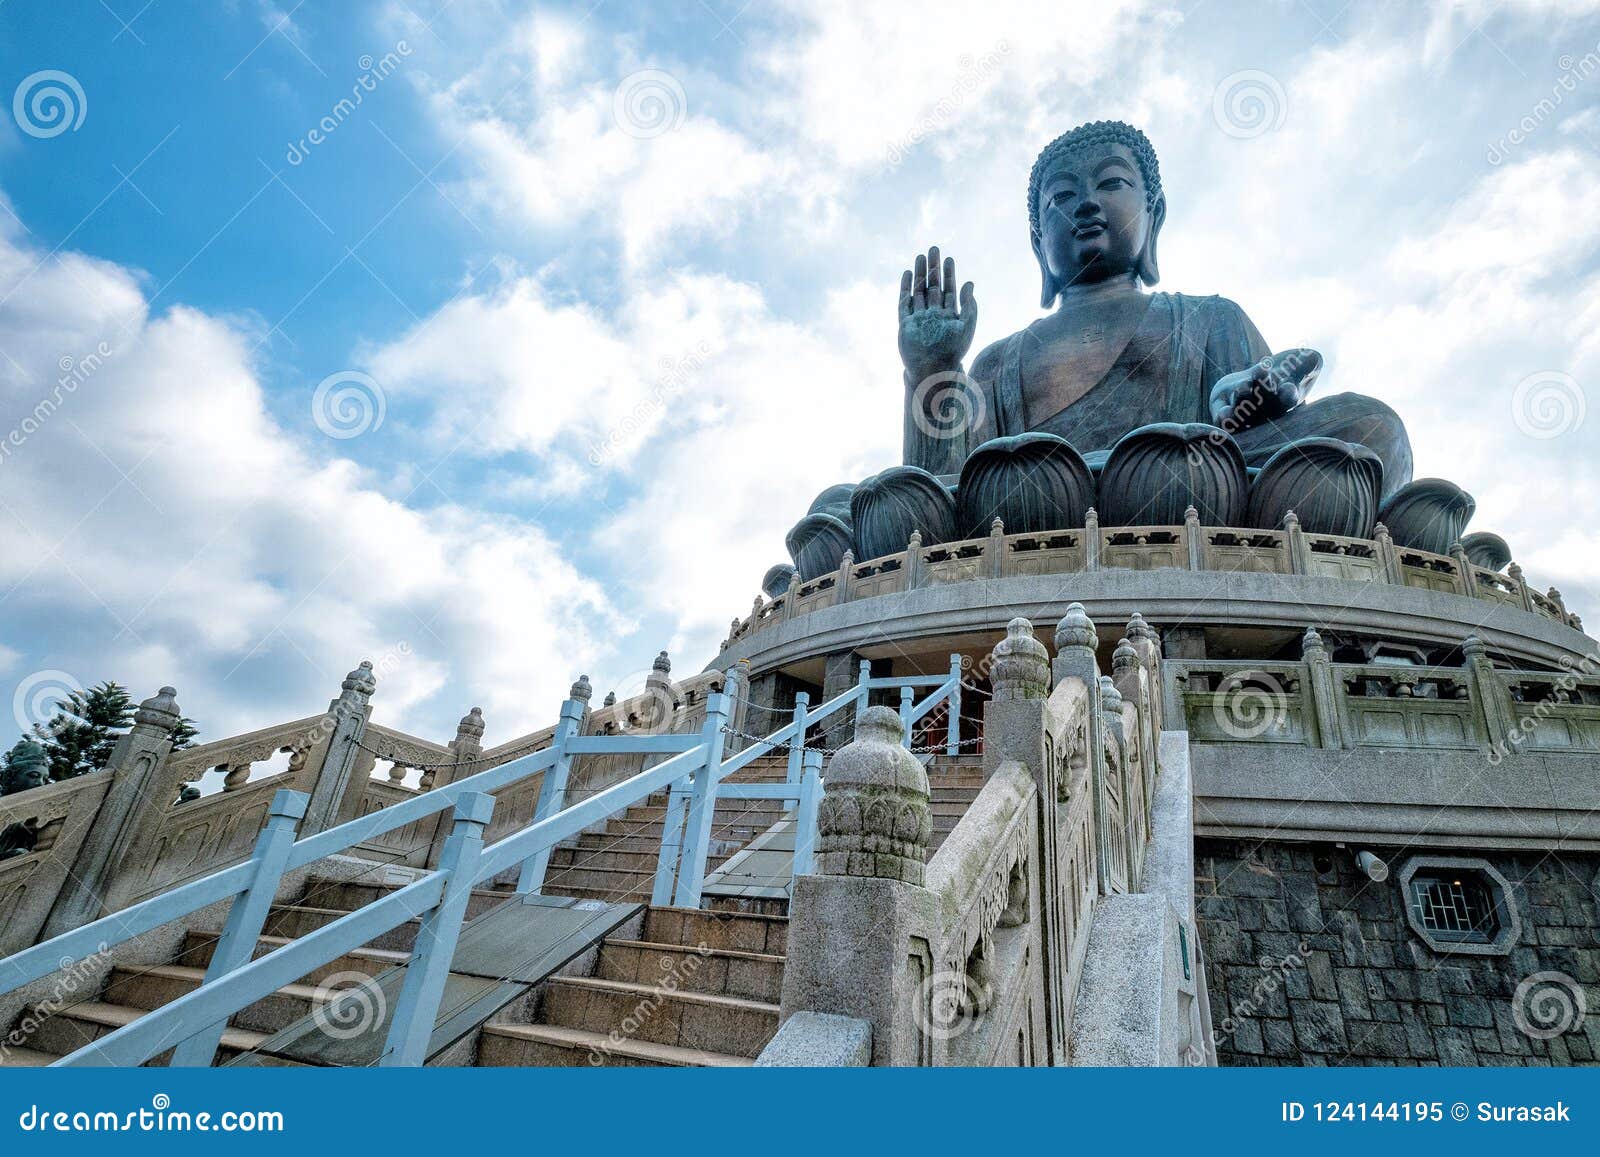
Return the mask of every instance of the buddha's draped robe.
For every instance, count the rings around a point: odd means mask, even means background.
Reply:
[[[1134,429],[1157,422],[1210,423],[1210,393],[1218,379],[1250,367],[1271,351],[1252,322],[1235,303],[1225,298],[1152,293],[1143,319],[1109,370],[1088,392],[1056,414],[1032,415],[1023,383],[1024,343],[1040,340],[1032,326],[986,348],[974,363],[970,376],[978,394],[953,431],[916,421],[908,410],[905,425],[906,461],[942,476],[956,475],[969,452],[991,438],[1038,430],[1065,437],[1096,469],[1117,440]],[[1309,437],[1331,437],[1368,446],[1383,460],[1385,497],[1411,479],[1411,450],[1403,425],[1391,409],[1375,399],[1347,393],[1300,405],[1284,415],[1233,432],[1251,468],[1260,466],[1286,443]]]

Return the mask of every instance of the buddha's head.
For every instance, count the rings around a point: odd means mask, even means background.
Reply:
[[[32,740],[24,737],[7,753],[5,766],[0,769],[0,795],[7,795],[42,786],[50,781],[46,753],[40,745]]]
[[[1029,205],[1032,243],[1042,276],[1041,304],[1048,309],[1066,287],[1102,281],[1132,273],[1148,286],[1159,280],[1155,247],[1167,211],[1155,151],[1142,131],[1119,121],[1098,121],[1076,127],[1050,143],[1038,156],[1030,176]]]

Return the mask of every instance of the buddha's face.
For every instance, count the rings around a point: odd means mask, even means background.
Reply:
[[[1145,185],[1137,162],[1130,150],[1116,142],[1075,149],[1056,158],[1040,182],[1038,254],[1050,281],[1060,290],[1140,271],[1140,259],[1157,224],[1148,205]]]

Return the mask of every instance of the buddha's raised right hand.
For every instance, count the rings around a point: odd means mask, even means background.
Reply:
[[[932,375],[959,369],[973,342],[978,317],[972,282],[964,283],[959,292],[959,309],[953,258],[945,258],[941,270],[939,248],[934,245],[925,256],[917,255],[913,270],[903,271],[899,301],[899,350],[909,383],[913,385]]]

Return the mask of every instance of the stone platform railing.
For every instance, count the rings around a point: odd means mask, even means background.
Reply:
[[[1600,754],[1600,662],[1590,671],[1514,671],[1494,666],[1482,641],[1470,636],[1462,644],[1463,666],[1435,667],[1332,663],[1317,631],[1304,635],[1301,662],[1170,660],[1165,663],[1168,713],[1185,721],[1193,742],[1277,744],[1329,749],[1362,748],[1481,751],[1495,762],[1520,752]]]
[[[326,712],[173,752],[170,735],[180,716],[173,688],[143,702],[104,770],[0,799],[0,830],[28,851],[0,860],[0,957],[250,859],[279,789],[305,792],[311,799],[300,833],[305,837],[442,787],[457,778],[498,766],[550,745],[553,725],[484,751],[484,717],[475,707],[462,721],[448,746],[370,722],[371,700],[377,684],[369,663],[351,672]],[[674,684],[662,659],[642,694],[585,712],[584,734],[686,734],[700,729],[709,695],[724,688],[724,674],[710,671]],[[451,824],[448,809],[382,835],[354,850],[373,861],[420,867],[436,865]],[[654,757],[641,755],[596,755],[576,758],[567,795],[578,801],[638,772]],[[525,828],[534,816],[543,775],[535,775],[503,789],[489,831],[495,837]],[[222,789],[198,798],[181,799],[180,788],[209,778],[220,772]],[[414,786],[405,782],[412,771],[421,773]]]
[[[1053,665],[1025,619],[1015,619],[988,662],[994,694],[984,713],[984,787],[924,869],[931,824],[927,774],[898,744],[899,724],[889,710],[875,707],[858,722],[856,740],[838,753],[825,774],[816,873],[795,880],[779,1033],[758,1064],[991,1065],[1072,1064],[1080,979],[1093,974],[1091,933],[1098,905],[1142,890],[1151,843],[1157,748],[1164,714],[1158,695],[1159,646],[1141,619],[1117,648],[1113,675],[1101,676],[1095,663],[1096,633],[1082,607],[1074,604],[1058,630]],[[1131,1051],[1092,1050],[1092,1063],[1181,1064],[1207,1060],[1203,978],[1188,946],[1195,943],[1191,898],[1155,938],[1100,947],[1099,974],[1138,970],[1144,1009],[1124,1018],[1141,1045]],[[1167,897],[1146,897],[1164,914]],[[1175,841],[1191,839],[1186,823]]]
[[[1080,573],[1121,568],[1135,570],[1170,569],[1314,576],[1400,585],[1456,594],[1515,607],[1581,630],[1577,616],[1568,613],[1557,589],[1541,594],[1527,583],[1515,562],[1502,573],[1473,564],[1458,543],[1449,556],[1397,546],[1381,523],[1370,540],[1304,532],[1291,511],[1281,531],[1202,526],[1193,507],[1182,526],[1101,527],[1091,509],[1087,527],[1048,533],[1006,534],[998,518],[986,537],[925,547],[915,533],[905,551],[858,563],[847,550],[838,571],[803,582],[796,575],[785,594],[757,603],[750,616],[733,622],[723,648],[769,627],[814,611],[868,597],[978,579]]]

